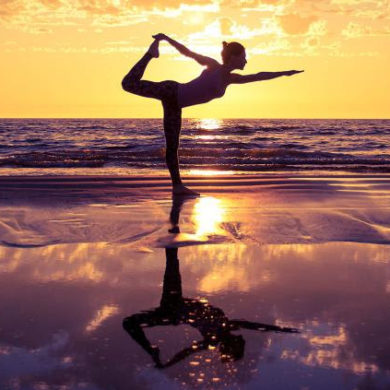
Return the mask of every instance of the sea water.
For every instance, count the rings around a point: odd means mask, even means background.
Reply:
[[[214,171],[236,173],[275,171],[290,171],[308,172],[317,171],[390,172],[390,120],[358,119],[210,119],[183,119],[179,150],[180,164],[184,172]],[[165,141],[162,119],[0,119],[0,175],[29,174],[130,174],[134,173],[153,174],[166,170],[165,159]]]

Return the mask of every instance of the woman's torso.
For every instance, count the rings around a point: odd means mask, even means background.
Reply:
[[[206,68],[198,77],[187,83],[179,83],[178,90],[178,103],[180,107],[184,107],[207,102],[213,99],[221,97],[224,95],[228,82],[227,83],[228,75],[223,71],[221,66],[210,68]]]

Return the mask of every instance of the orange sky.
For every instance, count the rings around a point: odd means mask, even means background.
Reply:
[[[390,118],[390,0],[369,1],[365,0],[261,0],[218,1],[196,0],[185,2],[172,0],[2,0],[0,7],[0,83],[0,117],[162,117],[162,107],[159,101],[129,94],[121,89],[121,80],[131,67],[143,54],[151,42],[151,35],[161,31],[184,44],[194,51],[220,59],[221,41],[240,41],[247,49],[248,64],[241,74],[305,68],[305,73],[290,77],[283,77],[273,80],[228,86],[224,97],[205,104],[183,109],[183,117],[254,118]],[[197,77],[203,68],[193,60],[182,56],[165,41],[161,45],[160,58],[152,60],[144,75],[145,79],[157,81],[169,79],[185,82]]]

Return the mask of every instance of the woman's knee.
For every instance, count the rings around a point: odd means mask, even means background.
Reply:
[[[139,86],[139,81],[131,77],[126,76],[124,79],[123,79],[121,84],[123,89],[128,92],[133,92],[133,93],[137,91]]]

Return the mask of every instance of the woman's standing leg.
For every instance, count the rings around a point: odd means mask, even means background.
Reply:
[[[171,192],[175,195],[194,196],[199,196],[199,193],[191,190],[184,186],[182,183],[180,175],[178,151],[180,142],[181,120],[182,109],[177,105],[177,101],[174,96],[173,98],[163,99],[162,103],[164,111],[164,120],[163,120],[166,143],[166,161],[170,174],[173,188]]]
[[[180,175],[179,166],[178,150],[180,142],[181,120],[181,108],[176,106],[169,101],[163,99],[162,104],[163,104],[164,116],[163,123],[166,142],[166,163],[168,167],[170,174],[173,186],[182,184]]]

